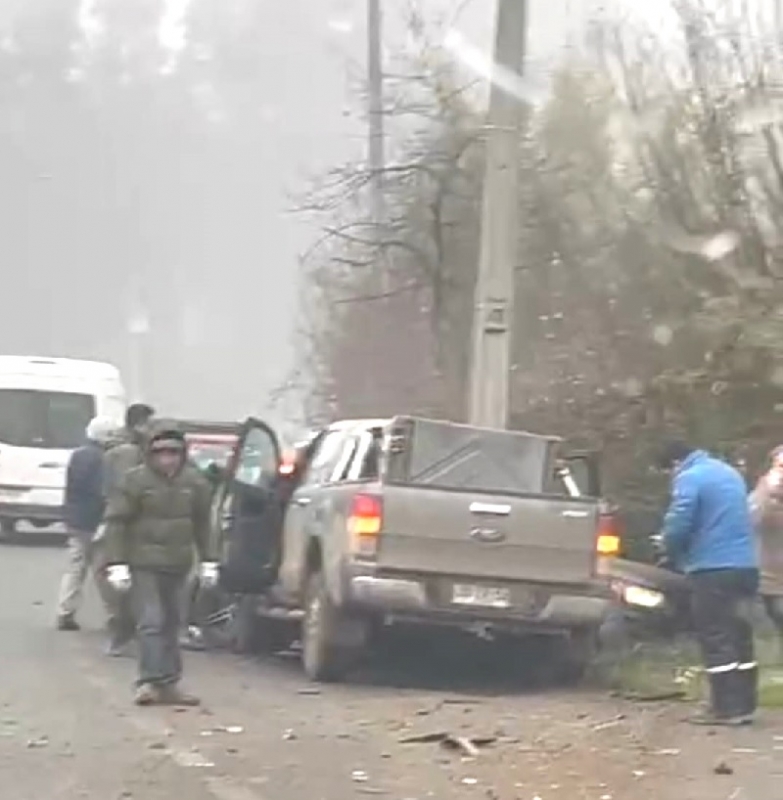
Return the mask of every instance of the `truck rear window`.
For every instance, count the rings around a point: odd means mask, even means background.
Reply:
[[[553,441],[542,437],[520,433],[485,430],[425,420],[415,420],[407,468],[407,482],[436,488],[499,493],[543,493],[546,487]]]
[[[55,392],[19,389],[0,389],[0,442],[13,446],[52,449],[73,449],[85,443],[87,425],[95,415],[95,399],[92,395],[64,392]]]

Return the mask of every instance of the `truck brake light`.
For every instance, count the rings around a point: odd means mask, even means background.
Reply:
[[[611,513],[601,513],[599,518],[596,542],[596,551],[599,556],[606,557],[614,557],[619,556],[621,548],[621,538],[619,528],[618,520],[615,514]]]
[[[377,553],[378,541],[382,526],[382,503],[379,497],[366,494],[358,494],[352,500],[347,519],[347,525],[351,547],[353,554],[360,558],[374,558]]]

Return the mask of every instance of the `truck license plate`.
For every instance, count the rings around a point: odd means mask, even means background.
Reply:
[[[483,586],[464,584],[454,584],[452,592],[452,603],[460,605],[499,608],[506,608],[510,606],[510,591],[505,588]]]

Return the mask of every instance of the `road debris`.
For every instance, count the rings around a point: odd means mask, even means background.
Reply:
[[[637,703],[650,703],[663,702],[682,701],[687,699],[687,693],[683,690],[671,690],[652,693],[641,693],[633,692],[621,693],[620,697],[625,700]]]
[[[401,744],[438,744],[445,749],[453,751],[460,751],[466,756],[474,758],[480,754],[480,748],[489,746],[497,741],[497,737],[491,736],[479,737],[456,735],[443,731],[407,736],[399,740]]]
[[[203,737],[210,737],[217,733],[240,734],[244,732],[244,727],[236,725],[230,726],[219,726],[212,728],[203,730],[199,733]]]
[[[715,766],[713,771],[717,775],[722,775],[729,776],[734,774],[733,768],[725,762],[721,761]]]
[[[626,714],[619,714],[617,716],[605,721],[597,723],[592,726],[592,730],[599,731],[614,727],[626,720]]]
[[[305,696],[317,696],[321,694],[321,690],[317,687],[303,687],[298,690],[297,694]]]
[[[28,749],[39,749],[47,747],[49,744],[49,740],[47,736],[41,736],[41,737],[33,739],[27,741],[27,745],[26,745]]]
[[[351,778],[353,782],[359,783],[363,783],[369,781],[369,777],[367,773],[361,770],[354,770],[351,774]]]
[[[291,729],[284,730],[284,732],[282,737],[284,741],[294,741],[298,738],[295,732]]]
[[[460,781],[464,785],[477,785],[479,781],[475,778],[471,777],[465,777]]]

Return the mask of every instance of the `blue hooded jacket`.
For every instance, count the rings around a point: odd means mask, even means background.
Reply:
[[[758,568],[758,557],[744,479],[733,467],[703,451],[695,451],[689,455],[681,465],[674,478],[671,502],[664,521],[663,536],[667,553],[678,569],[688,573],[722,569]]]

